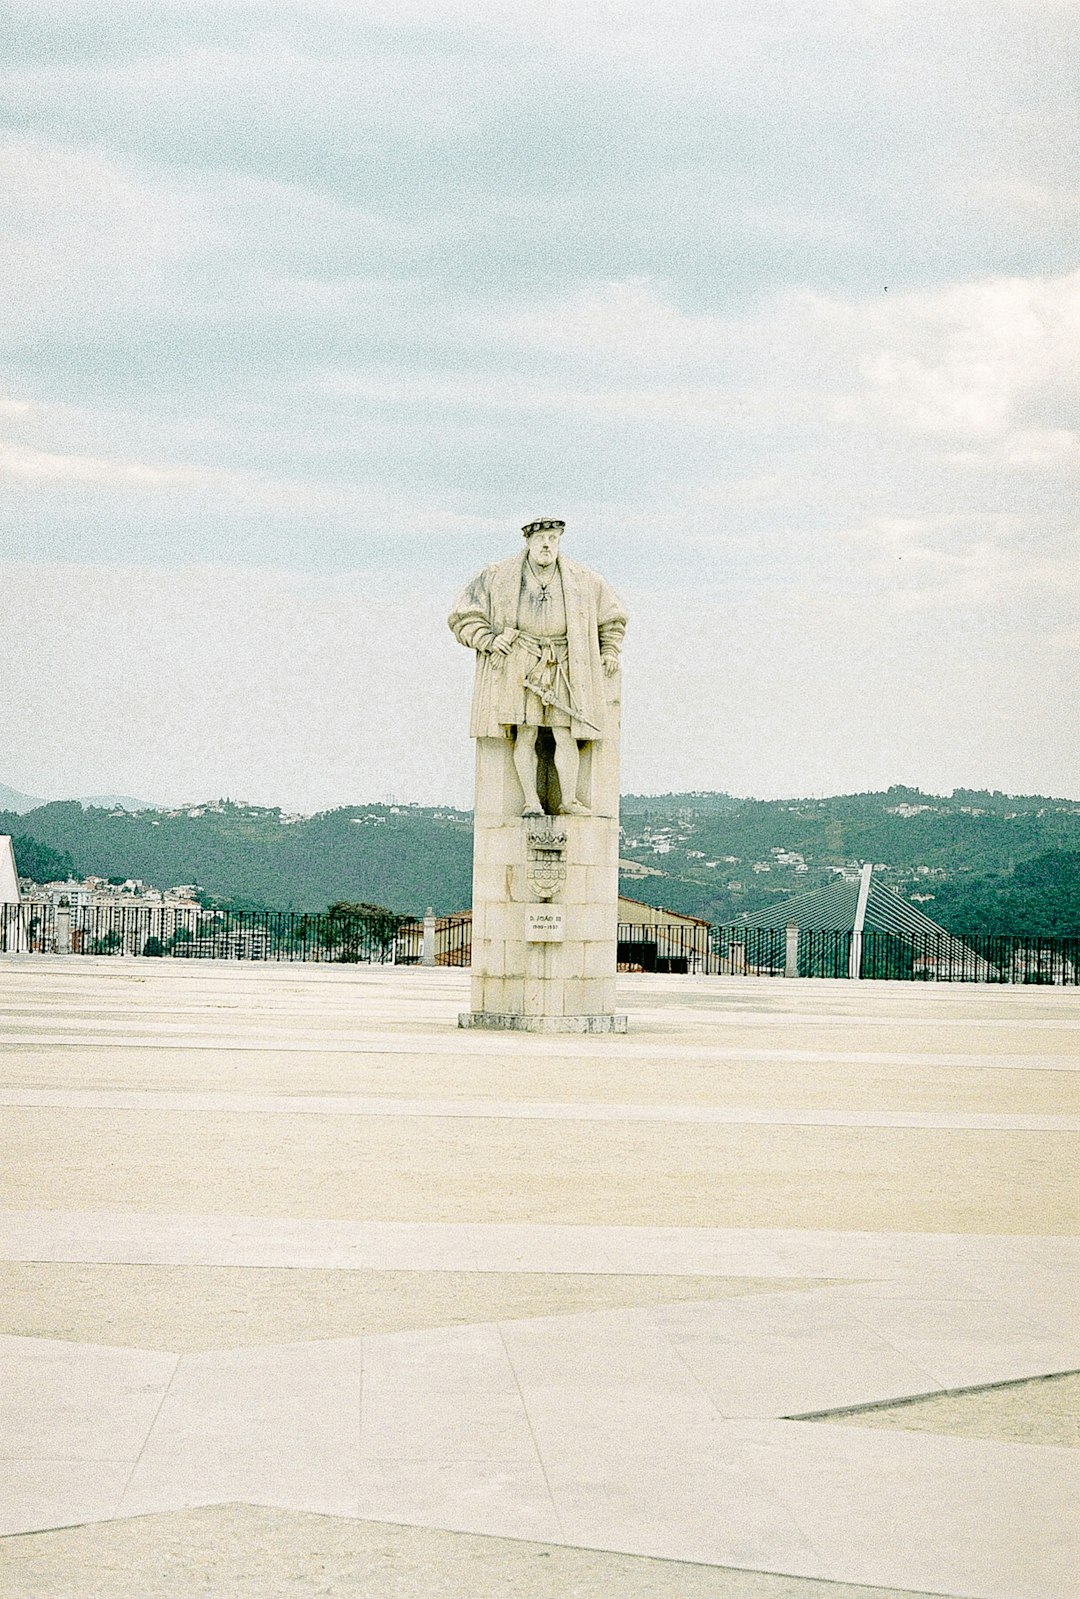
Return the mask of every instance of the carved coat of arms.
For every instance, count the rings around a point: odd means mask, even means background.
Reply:
[[[566,864],[565,857],[567,838],[565,829],[556,827],[556,819],[549,815],[527,821],[527,854],[526,875],[530,890],[537,900],[550,901],[566,880]]]

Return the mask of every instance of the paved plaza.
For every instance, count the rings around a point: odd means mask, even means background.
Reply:
[[[0,1534],[3,1599],[273,1599],[496,1599],[869,1599],[902,1593],[976,1599],[1075,1599],[1080,1583],[1079,990],[632,975],[618,984],[627,1036],[551,1038],[458,1031],[468,973],[438,970],[19,956],[0,958]]]

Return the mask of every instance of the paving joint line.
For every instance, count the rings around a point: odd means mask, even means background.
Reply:
[[[545,1461],[538,1442],[535,1429],[519,1376],[508,1346],[502,1320],[495,1323],[508,1365],[512,1373],[535,1453],[543,1478],[551,1507],[553,1517],[561,1538],[566,1541],[566,1532],[555,1495],[552,1488]]]
[[[1030,1374],[1023,1377],[951,1388],[939,1388],[915,1395],[908,1395],[890,1399],[883,1399],[852,1406],[837,1407],[813,1412],[786,1415],[778,1419],[791,1421],[810,1422],[846,1415],[858,1415],[885,1409],[892,1409],[915,1405],[927,1400],[946,1397],[959,1397],[987,1392],[996,1392],[1054,1380],[1065,1376],[1080,1376],[1080,1370],[1072,1368],[1066,1370]]]

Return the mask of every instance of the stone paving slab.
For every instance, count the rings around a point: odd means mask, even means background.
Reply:
[[[309,1029],[299,1025],[292,1035],[268,1026],[262,1034],[251,1028],[230,1033],[166,1028],[139,1032],[135,1025],[108,1024],[95,1032],[77,1021],[64,1031],[42,1030],[31,1015],[22,1029],[0,1030],[0,1050],[64,1051],[92,1051],[106,1045],[110,1055],[127,1050],[232,1053],[350,1056],[411,1057],[416,1054],[415,1042],[401,1031],[389,1033],[370,1031],[360,1040],[345,1031],[312,1039]],[[696,1063],[745,1062],[749,1063],[907,1067],[1074,1073],[1080,1070],[1080,1039],[1073,1048],[1033,1053],[1004,1050],[846,1049],[838,1044],[822,1048],[687,1042],[684,1036],[668,1034],[658,1022],[648,1043],[634,1038],[619,1051],[624,1060],[653,1062],[659,1053],[669,1061]],[[475,1030],[465,1034],[473,1043],[468,1051],[456,1046],[456,1036],[439,1031],[431,1040],[432,1052],[457,1058],[506,1058]],[[537,1053],[536,1059],[597,1060],[594,1052],[568,1044],[591,1035],[556,1035],[553,1049]],[[941,1042],[939,1030],[934,1028],[935,1041]]]
[[[15,1335],[183,1352],[344,1337],[604,1309],[635,1307],[814,1286],[806,1279],[741,1276],[493,1271],[422,1271],[127,1264],[10,1262],[0,1262],[0,1331]]]
[[[1080,1490],[1080,1462],[1075,1451],[910,1433],[884,1433],[858,1428],[817,1428],[793,1422],[735,1423],[747,1462],[781,1495],[792,1516],[810,1530],[818,1560],[814,1569],[802,1568],[805,1575],[991,1599],[1044,1595],[1062,1599],[1075,1594],[1080,1549],[1074,1512]],[[875,1447],[882,1437],[903,1441],[896,1451]]]
[[[766,1126],[876,1127],[1064,1132],[1080,1131],[1080,1116],[1057,1115],[891,1111],[835,1111],[776,1108],[578,1103],[555,1103],[467,1098],[426,1100],[348,1095],[262,1095],[234,1092],[205,1093],[144,1090],[130,1091],[40,1089],[0,1090],[0,1106],[105,1110],[156,1110],[268,1114],[344,1115],[348,1116],[580,1121],[614,1121]]]
[[[4,1551],[5,1599],[196,1599],[266,1599],[272,1595],[318,1594],[320,1599],[592,1599],[929,1599],[906,1590],[867,1588],[527,1541],[447,1532],[439,1529],[328,1517],[246,1505],[209,1507],[69,1528],[8,1541]]]
[[[0,1209],[0,1259],[225,1265],[414,1270],[456,1270],[782,1276],[872,1279],[879,1283],[954,1280],[976,1290],[979,1282],[1006,1293],[1015,1276],[1025,1294],[1054,1280],[1063,1288],[1076,1283],[1080,1263],[1074,1238],[932,1233],[882,1233],[794,1228],[626,1227],[598,1225],[385,1222],[162,1213],[7,1208]]]
[[[379,1517],[458,1540],[480,1533],[600,1562],[631,1558],[623,1573],[659,1570],[708,1568],[718,1596],[738,1565],[755,1574],[745,1594],[772,1595],[777,1569],[805,1595],[821,1580],[984,1599],[1074,1599],[1077,1452],[1062,1448],[790,1419],[1080,1368],[1078,1241],[1066,1236],[1080,1046],[1080,996],[1073,992],[920,985],[632,978],[620,986],[635,1031],[622,1040],[483,1039],[456,1032],[464,973],[14,957],[0,963],[0,1102],[24,1203],[0,1213],[0,1259],[180,1270],[535,1274],[535,1279],[775,1279],[777,1293],[173,1354],[157,1334],[153,1351],[22,1336],[2,1341],[10,1455],[0,1513],[17,1552],[18,1530],[110,1517],[114,1540],[145,1515],[172,1519],[224,1498],[264,1505],[274,1526],[310,1511],[359,1528]],[[742,1226],[750,1193],[769,1196],[768,1225]],[[319,1592],[307,1571],[270,1591]],[[397,1214],[379,1211],[391,1181]]]
[[[135,1462],[155,1421],[178,1364],[177,1355],[29,1338],[0,1337],[0,1454],[4,1459],[32,1462]]]
[[[214,1211],[309,1218],[365,1216],[387,1220],[568,1223],[777,1226],[796,1216],[806,1227],[1011,1232],[1074,1232],[1080,1224],[1080,1191],[1070,1167],[1077,1140],[1071,1132],[906,1128],[489,1119],[444,1119],[235,1115],[219,1112],[66,1110],[20,1108],[5,1110],[7,1158],[0,1170],[0,1204],[32,1205],[44,1188],[57,1208],[108,1210],[135,1204],[157,1211]]]
[[[1062,1517],[1080,1489],[1080,1458],[1068,1450],[785,1422],[784,1411],[920,1391],[953,1357],[955,1306],[946,1306],[933,1360],[919,1369],[890,1346],[909,1309],[901,1302],[887,1341],[860,1328],[852,1300],[842,1305],[814,1292],[647,1311],[613,1312],[186,1356],[178,1360],[28,1339],[5,1341],[5,1393],[23,1393],[44,1364],[62,1363],[86,1436],[91,1413],[116,1418],[134,1390],[148,1412],[102,1429],[96,1461],[102,1472],[52,1484],[28,1516],[26,1500],[57,1453],[53,1436],[13,1432],[15,1497],[2,1512],[5,1532],[31,1531],[91,1516],[138,1515],[233,1499],[342,1516],[376,1517],[669,1558],[993,1599],[1066,1599],[1080,1548]],[[1006,1332],[1004,1359],[1015,1358],[1016,1325]],[[1080,1361],[1079,1339],[1058,1354]],[[1005,1513],[1013,1542],[1001,1547]],[[60,1408],[52,1425],[71,1428]]]

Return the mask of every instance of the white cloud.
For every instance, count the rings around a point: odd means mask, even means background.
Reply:
[[[1001,437],[1048,397],[1055,406],[1080,399],[1080,271],[1055,278],[1008,279],[956,285],[934,292],[894,296],[889,306],[855,310],[851,338],[867,350],[860,364],[868,382],[867,400],[898,424],[915,432],[989,439]]]
[[[1048,1],[765,5],[519,0],[323,0],[287,7],[41,0],[48,23],[0,79],[15,134],[0,152],[0,188],[13,243],[0,262],[0,342],[10,379],[0,406],[1,550],[35,573],[73,644],[46,710],[31,676],[1,745],[38,769],[69,757],[114,764],[84,788],[159,789],[194,747],[223,784],[299,801],[305,784],[322,783],[318,804],[357,793],[354,768],[319,765],[308,727],[331,741],[335,714],[251,632],[293,640],[298,617],[323,681],[348,704],[377,699],[378,671],[409,687],[402,741],[389,734],[380,785],[428,782],[411,753],[432,711],[421,685],[444,669],[441,611],[469,569],[512,545],[520,521],[544,509],[567,515],[573,550],[637,593],[644,664],[628,717],[628,766],[636,786],[671,786],[660,761],[666,734],[685,783],[779,789],[859,783],[871,750],[883,777],[938,782],[954,751],[957,780],[1002,785],[1020,750],[1054,783],[1053,721],[1071,702],[1077,584],[1076,474],[1080,445],[1080,273],[1074,271],[1077,189],[1066,151],[1076,85],[1067,63],[1080,12]],[[131,678],[149,708],[163,694],[178,735],[164,743],[135,695],[124,703],[150,774],[121,773],[126,735],[95,710],[96,741],[83,735],[83,707],[100,707],[99,658],[125,683],[138,622],[117,584],[185,636],[223,675],[201,731],[141,662]],[[336,585],[394,620],[353,637]],[[458,787],[468,754],[440,725],[436,772]],[[395,586],[425,597],[431,638],[396,609]],[[696,618],[692,661],[671,650],[681,613]],[[353,665],[341,676],[322,616],[351,643]],[[93,594],[108,642],[88,630],[79,596]],[[991,682],[990,712],[977,732],[963,722]],[[920,737],[937,766],[917,770]]]
[[[1010,466],[1027,467],[1080,466],[1080,431],[1061,428],[1014,430],[1005,443],[1005,461]]]
[[[913,433],[996,437],[1047,394],[1056,406],[1080,398],[1080,271],[1052,278],[992,279],[858,299],[805,291],[783,294],[737,318],[682,313],[657,286],[644,280],[611,283],[505,318],[500,328],[506,340],[587,363],[629,362],[642,371],[712,371],[718,379],[755,379],[754,397],[761,399],[771,376],[780,390],[775,403],[787,403],[801,376],[803,402],[815,391],[831,400],[837,419],[897,425]]]
[[[87,332],[113,317],[138,313],[162,305],[167,295],[166,271],[188,248],[194,219],[177,192],[132,173],[127,163],[69,146],[12,138],[0,142],[0,201],[5,217],[5,248],[0,257],[0,329],[10,337],[81,325]]]
[[[72,482],[103,487],[175,489],[193,485],[199,481],[200,474],[190,470],[156,467],[140,462],[127,462],[81,456],[43,452],[12,445],[0,444],[0,476],[39,484],[47,481],[63,483]],[[216,474],[219,483],[226,474]]]
[[[981,517],[880,518],[841,534],[837,545],[874,583],[875,589],[896,608],[934,614],[945,629],[972,604],[997,606],[1022,615],[1026,608],[1076,605],[1080,600],[1080,525],[1065,529],[1053,539],[1032,538],[1033,529],[1016,519],[989,514]]]

